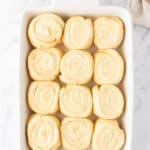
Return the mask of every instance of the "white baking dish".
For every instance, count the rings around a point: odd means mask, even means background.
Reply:
[[[55,0],[54,0],[50,8],[45,7],[47,8],[41,9],[44,7],[32,8],[31,10],[27,9],[23,17],[22,31],[21,52],[21,57],[20,61],[21,65],[20,70],[20,121],[20,150],[27,150],[29,149],[27,145],[26,138],[26,125],[27,119],[30,113],[26,103],[26,91],[28,86],[29,80],[26,64],[27,58],[28,53],[31,48],[31,47],[28,41],[26,33],[27,26],[31,18],[34,16],[44,12],[52,12],[67,16],[75,15],[92,16],[108,15],[112,15],[120,17],[123,21],[125,26],[125,37],[123,43],[119,49],[121,50],[125,59],[126,63],[126,70],[125,77],[123,82],[123,86],[124,92],[126,99],[126,105],[125,112],[122,117],[121,120],[121,124],[124,129],[125,129],[126,133],[126,143],[124,147],[124,150],[132,150],[132,126],[133,118],[132,120],[133,112],[133,59],[132,38],[132,24],[131,17],[129,13],[126,9],[118,7],[112,7],[98,6],[97,1],[89,0],[76,1],[72,1],[62,0],[57,3],[59,1]],[[86,3],[81,3],[84,1]]]

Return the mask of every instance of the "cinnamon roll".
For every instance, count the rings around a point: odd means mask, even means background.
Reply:
[[[30,108],[35,112],[41,114],[54,114],[58,109],[58,100],[60,88],[59,84],[55,82],[47,81],[33,81],[30,85],[28,91],[28,103]]]
[[[84,49],[88,48],[92,45],[93,41],[93,25],[91,19],[84,19],[83,17],[79,16],[76,16],[69,18],[66,24],[64,32],[63,41],[66,46],[71,49]]]
[[[90,120],[82,118],[66,118],[62,121],[61,128],[62,144],[65,149],[72,150],[81,150],[86,149],[90,146],[92,137],[93,129],[93,124]]]
[[[122,114],[124,106],[124,99],[122,94],[120,90],[116,86],[112,85],[103,85],[99,87],[98,86],[94,86],[92,90],[93,94],[94,113],[101,118],[106,119],[113,119],[117,118]]]
[[[33,80],[54,80],[57,76],[59,74],[59,70],[61,57],[62,55],[60,50],[56,48],[51,48],[49,49],[36,49],[31,51],[28,57],[28,68],[30,76]]]
[[[92,78],[93,70],[93,59],[90,53],[86,51],[78,50],[74,50],[67,52],[62,58],[60,68],[61,74],[60,79],[64,82],[70,84],[84,84],[88,82]]]
[[[104,120],[100,119],[96,121],[95,129],[94,132],[92,142],[92,148],[95,150],[120,150],[123,146],[125,142],[125,134],[123,130],[121,129],[120,128],[118,122],[115,120]]]
[[[96,46],[100,49],[110,49],[117,48],[119,46],[123,39],[124,35],[124,29],[122,21],[117,17],[107,16],[103,16],[99,17],[95,20],[94,25],[94,42]]]
[[[94,79],[97,84],[116,84],[120,83],[123,78],[124,72],[124,61],[123,59],[118,52],[112,49],[108,49],[110,50],[102,50],[96,53],[95,52],[94,58],[95,58],[94,75]]]
[[[49,48],[53,47],[59,43],[61,42],[62,35],[64,28],[65,24],[61,17],[57,15],[49,13],[47,14],[43,14],[38,16],[33,19],[29,25],[28,32],[28,36],[31,43],[34,47],[39,48]]]
[[[57,150],[59,148],[60,144],[59,124],[58,119],[54,117],[49,115],[43,115],[35,114],[31,116],[27,125],[27,133],[28,143],[30,147],[34,150]]]
[[[92,111],[92,98],[91,93],[89,88],[85,86],[75,85],[67,85],[67,86],[62,88],[60,92],[60,101],[59,99],[60,109],[61,111],[64,115],[72,117],[86,117],[90,115]]]

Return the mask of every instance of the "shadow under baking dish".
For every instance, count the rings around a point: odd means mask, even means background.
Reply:
[[[98,7],[93,10],[93,9],[90,11],[85,9],[83,10],[77,10],[73,9],[69,10],[63,10],[63,8],[60,10],[55,9],[46,11],[46,12],[50,12],[55,13],[61,16],[66,20],[69,16],[78,15],[89,17],[94,19],[98,16],[105,15],[109,16],[107,15],[118,16],[124,22],[125,32],[124,40],[123,41],[119,48],[117,49],[119,53],[123,56],[125,61],[126,67],[125,75],[123,80],[119,85],[120,89],[123,91],[125,99],[125,109],[123,114],[119,119],[120,124],[123,129],[125,130],[126,134],[126,142],[124,148],[124,150],[132,150],[132,127],[133,105],[133,62],[132,35],[132,24],[131,17],[127,10],[123,8],[117,7]],[[27,28],[29,23],[33,17],[45,12],[44,10],[42,11],[38,11],[33,10],[35,11],[28,11],[24,14],[22,22],[22,34],[20,62],[20,150],[29,150],[26,137],[26,125],[29,115],[31,112],[28,107],[27,104],[27,92],[28,86],[31,81],[28,74],[27,67],[27,58],[28,54],[33,48],[30,44],[27,37]],[[60,49],[65,52],[68,49],[61,44],[55,47],[61,48]],[[93,114],[88,117],[91,119],[95,122],[95,120],[98,118]],[[93,53],[94,52],[98,49],[94,46],[88,49]],[[63,116],[60,112],[57,112],[56,115],[61,120]],[[92,80],[87,85],[91,87],[95,84]],[[61,84],[59,85],[63,85],[63,84],[58,78],[56,80]],[[59,148],[61,149],[63,150],[63,148]],[[90,147],[89,150],[91,149]]]

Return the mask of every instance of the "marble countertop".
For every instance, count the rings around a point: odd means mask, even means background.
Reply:
[[[35,4],[41,5],[46,4],[50,4],[50,0],[31,0],[25,1],[21,0],[17,0],[9,1],[11,0],[6,0],[1,2],[0,9],[0,61],[0,115],[0,150],[19,150],[19,99],[18,93],[19,87],[18,83],[19,75],[19,71],[20,39],[20,35],[21,17],[24,10],[28,4]],[[149,118],[150,110],[150,49],[150,29],[135,25],[134,28],[134,88],[135,92],[134,97],[134,117],[133,150],[150,150],[150,116]],[[100,0],[100,4],[115,5],[125,7],[127,6],[127,1],[119,0]]]

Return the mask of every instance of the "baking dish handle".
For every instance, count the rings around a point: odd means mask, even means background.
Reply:
[[[47,11],[49,11],[51,6],[51,0],[27,0],[26,3],[26,9],[29,11],[34,11],[35,9],[36,13],[38,11],[44,11],[42,10]]]
[[[98,7],[100,3],[99,4],[99,0],[42,0],[44,1],[38,0],[28,0],[26,4],[26,9],[31,10],[37,10],[35,11],[40,10],[38,11],[43,10],[51,10],[49,9],[54,10],[75,10],[73,9],[83,10],[83,9],[85,10]]]
[[[51,0],[51,8],[54,9],[60,9],[58,10],[64,9],[62,10],[67,9],[71,9],[69,10],[74,9],[78,9],[78,10],[80,9],[84,10],[82,9],[87,9],[94,8],[98,7],[100,3],[99,4],[99,0]]]

